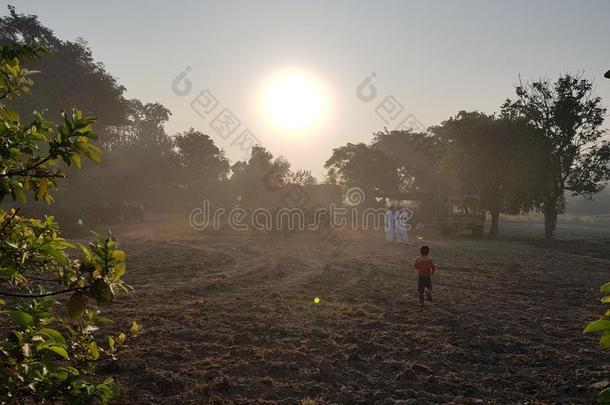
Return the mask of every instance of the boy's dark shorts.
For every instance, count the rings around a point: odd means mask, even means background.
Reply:
[[[419,293],[423,293],[426,288],[432,288],[431,277],[422,276],[418,276],[418,291]]]

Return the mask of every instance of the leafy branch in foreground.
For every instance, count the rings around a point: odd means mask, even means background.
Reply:
[[[599,340],[599,344],[602,349],[610,349],[610,309],[607,309],[601,318],[588,324],[583,333],[601,332],[602,333]],[[598,403],[606,404],[610,404],[610,387],[603,389],[598,395],[597,398]],[[599,291],[609,295],[607,295],[601,299],[602,303],[610,304],[610,282],[603,284]]]
[[[12,403],[65,401],[69,403],[107,403],[119,392],[111,378],[100,382],[95,376],[95,363],[104,359],[116,359],[116,354],[127,346],[128,335],[123,332],[101,339],[99,325],[112,323],[111,319],[101,316],[97,305],[111,303],[119,291],[129,292],[131,288],[121,280],[126,271],[125,252],[119,249],[115,236],[95,234],[95,239],[87,245],[74,245],[63,238],[53,216],[42,219],[24,217],[14,208],[7,211],[0,210],[0,296],[7,300],[0,299],[0,324],[5,335],[0,341],[0,403]],[[63,176],[62,165],[80,166],[82,157],[99,162],[99,149],[91,142],[97,138],[92,128],[95,118],[82,115],[78,110],[62,114],[63,122],[57,126],[36,112],[31,123],[24,123],[17,112],[3,103],[8,100],[29,93],[34,72],[23,68],[22,62],[38,57],[43,50],[30,46],[11,45],[0,49],[0,203],[7,197],[24,202],[30,194],[36,200],[53,203],[51,192]],[[129,336],[135,336],[141,327],[133,321]]]

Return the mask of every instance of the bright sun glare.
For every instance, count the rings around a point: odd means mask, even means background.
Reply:
[[[311,129],[320,124],[329,107],[329,96],[321,81],[313,75],[300,71],[283,71],[274,75],[264,83],[261,93],[260,105],[269,124],[278,130],[294,133]]]

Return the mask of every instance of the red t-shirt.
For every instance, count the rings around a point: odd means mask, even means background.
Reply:
[[[429,277],[435,272],[435,265],[431,258],[424,256],[420,256],[415,259],[414,267],[418,272],[418,276]]]

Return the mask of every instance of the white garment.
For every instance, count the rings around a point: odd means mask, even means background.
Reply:
[[[409,209],[400,209],[395,212],[394,217],[394,228],[396,236],[396,241],[401,242],[408,243],[408,229],[410,229],[410,225],[408,221],[411,217]]]
[[[390,243],[393,242],[395,232],[394,228],[395,220],[393,212],[390,210],[386,210],[384,216],[385,230],[386,242]]]

